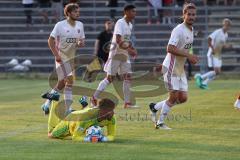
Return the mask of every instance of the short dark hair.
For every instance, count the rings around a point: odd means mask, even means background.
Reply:
[[[64,15],[67,16],[68,16],[68,13],[73,12],[71,11],[75,11],[74,10],[79,8],[79,5],[76,3],[70,3],[66,5],[64,9]]]
[[[111,100],[107,98],[103,98],[105,99],[101,99],[99,102],[99,105],[98,106],[100,110],[113,110],[115,107],[115,103]]]
[[[127,11],[137,8],[133,5],[126,5],[124,8],[124,12]]]

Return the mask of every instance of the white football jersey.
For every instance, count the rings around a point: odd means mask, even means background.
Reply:
[[[215,51],[216,52],[212,55],[217,58],[221,58],[222,49],[227,40],[228,36],[228,35],[227,31],[225,34],[222,28],[220,29],[215,30],[212,34],[209,35],[209,36],[212,40],[212,45]],[[208,55],[209,57],[212,53],[212,49],[210,47],[208,51]]]
[[[60,57],[61,55],[62,60],[66,61],[75,57],[76,49],[77,51],[77,46],[76,46],[79,39],[85,39],[85,37],[83,25],[80,21],[76,21],[76,22],[75,26],[71,26],[67,21],[68,20],[64,20],[57,23],[54,28],[50,35],[50,36],[55,38],[56,46],[56,47],[59,52]]]
[[[125,19],[126,18],[122,18],[118,20],[115,25],[114,30],[113,36],[112,40],[109,54],[109,58],[113,58],[116,54],[123,54],[127,56],[127,58],[129,58],[127,50],[121,49],[117,43],[116,42],[116,35],[121,35],[122,39],[122,41],[129,43],[130,42],[131,44],[131,38],[130,40],[131,36],[132,28],[132,23],[129,22],[128,24]]]
[[[168,45],[173,45],[177,47],[179,49],[187,51],[192,47],[193,39],[193,30],[191,30],[183,23],[181,24],[180,24],[174,28],[171,34],[170,41],[169,39]],[[164,60],[163,65],[167,68],[168,72],[172,75],[180,76],[184,76],[185,75],[184,66],[186,59],[186,57],[178,56],[174,55],[168,52]]]

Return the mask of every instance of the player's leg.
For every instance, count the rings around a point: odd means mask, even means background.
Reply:
[[[72,110],[71,106],[73,102],[72,87],[74,82],[73,77],[73,75],[69,75],[71,76],[68,76],[65,80],[64,94],[65,110],[66,115],[71,112],[71,108]]]
[[[97,99],[99,99],[100,94],[105,90],[110,83],[112,83],[112,82],[114,78],[114,76],[112,75],[108,75],[107,73],[107,76],[99,83],[98,87],[94,93],[90,100],[91,101],[91,105],[93,106],[97,106]]]
[[[197,74],[194,76],[196,84],[199,88],[205,88],[203,86],[206,84],[203,84],[203,81],[206,80],[207,76],[208,77],[207,73],[209,72],[206,73],[201,75],[202,74]],[[208,53],[207,58],[208,68],[211,68],[208,70],[212,71],[213,65],[213,58],[212,54]]]
[[[131,63],[128,61],[122,61],[120,65],[119,72],[119,74],[123,75],[123,85],[122,90],[123,88],[124,102],[124,107],[125,109],[130,108],[137,108],[139,107],[135,104],[132,104],[133,101],[131,99],[131,89],[130,91],[131,85],[131,75],[132,71],[131,68]]]
[[[164,75],[164,80],[166,89],[169,91],[169,95],[168,99],[162,101],[156,104],[159,104],[153,107],[156,109],[161,110],[160,116],[158,121],[156,123],[155,128],[158,129],[158,128],[163,129],[172,129],[168,127],[167,127],[164,121],[171,109],[175,104],[177,104],[179,93],[178,93],[181,88],[183,88],[181,84],[181,80],[179,80],[179,77],[174,76],[170,76],[168,73],[170,72],[166,72]],[[187,85],[185,83],[185,89],[187,89]]]
[[[165,99],[156,103],[150,103],[149,106],[151,118],[152,121],[155,125],[157,122],[157,111],[161,111],[164,104],[166,103],[167,99]],[[173,85],[178,83],[173,81],[177,79],[171,77],[171,75],[169,78],[170,72],[171,71],[165,70],[163,69],[165,68],[164,66],[162,70],[162,67],[161,69],[163,73],[163,77],[165,86],[165,88],[169,91],[173,90]]]
[[[234,107],[239,110],[240,110],[240,93],[234,104]]]
[[[102,92],[104,91],[109,84],[113,81],[114,77],[118,71],[119,65],[120,65],[120,61],[109,59],[108,60],[105,65],[104,68],[104,70],[107,74],[106,78],[103,79],[99,84],[97,89],[93,95],[91,99],[91,102],[92,106],[96,106],[97,104],[97,100]]]
[[[217,58],[213,57],[213,65],[212,65],[214,69],[215,70],[212,70],[206,73],[201,76],[204,81],[202,81],[203,87],[204,85],[207,86],[208,84],[208,83],[215,79],[215,78],[219,73],[220,75],[222,63],[222,60],[220,60]]]
[[[42,106],[41,107],[42,109],[45,113],[46,116],[49,112],[49,109],[51,105],[52,100],[50,99],[48,99],[48,98],[53,97],[55,97],[55,101],[57,98],[58,100],[60,96],[59,92],[63,89],[65,85],[64,80],[59,80],[61,81],[58,81],[56,86],[49,92],[47,92],[41,96],[44,98],[46,97],[47,98],[46,100]]]
[[[171,109],[171,107],[173,107],[176,103],[178,99],[178,91],[175,91],[173,90],[169,92],[169,98],[167,100],[163,101],[162,102],[161,112],[160,115],[159,119],[156,124],[155,127],[157,129],[167,129],[165,130],[172,129],[170,128],[166,125],[164,121],[166,118]]]
[[[60,120],[56,113],[56,108],[58,104],[59,103],[54,101],[51,103],[50,114],[49,112],[48,123],[48,133],[52,132],[52,131],[57,125],[60,121]]]
[[[131,93],[130,89],[131,85],[131,74],[125,73],[127,74],[123,74],[123,87],[124,103],[124,108],[130,108],[134,105],[131,104]]]

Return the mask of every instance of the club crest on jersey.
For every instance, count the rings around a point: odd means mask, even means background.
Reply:
[[[80,33],[80,29],[78,29],[77,32]]]

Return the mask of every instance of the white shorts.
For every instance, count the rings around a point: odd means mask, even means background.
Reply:
[[[61,64],[55,61],[56,69],[57,77],[58,75],[58,80],[62,80],[68,77],[73,75],[73,71],[72,67],[70,63],[70,61],[66,62],[65,62]]]
[[[208,67],[221,68],[222,64],[222,60],[219,59],[211,55],[209,55],[207,56],[208,60]]]
[[[123,74],[132,73],[131,68],[131,64],[129,60],[127,61],[123,61],[111,59],[108,59],[105,65],[104,66],[104,71],[109,75],[116,75],[118,72],[120,75]]]
[[[170,73],[169,75],[167,71],[163,76],[164,80],[165,87],[168,91],[172,90],[183,91],[188,91],[188,84],[186,76],[180,76],[182,77],[171,75]]]

